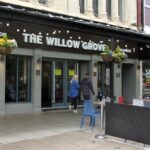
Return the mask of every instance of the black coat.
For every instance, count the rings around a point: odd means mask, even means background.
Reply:
[[[84,99],[89,99],[90,97],[90,92],[92,92],[95,96],[95,93],[93,89],[92,81],[87,77],[84,77],[81,82],[81,91],[84,97]]]

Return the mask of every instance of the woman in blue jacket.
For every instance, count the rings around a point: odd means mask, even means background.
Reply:
[[[71,110],[73,104],[74,108],[73,112],[76,113],[77,113],[77,103],[79,91],[79,89],[78,76],[76,75],[74,75],[71,80],[70,82],[69,97],[71,101],[71,105],[69,105],[69,109]]]

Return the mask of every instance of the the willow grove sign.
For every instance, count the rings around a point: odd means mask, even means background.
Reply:
[[[63,47],[70,48],[80,49],[79,48],[86,50],[103,51],[106,45],[104,44],[92,42],[90,42],[78,40],[67,39],[55,37],[49,36],[45,36],[32,34],[26,33],[22,33],[23,37],[23,41],[26,43],[38,44],[42,45],[45,44],[49,46]]]

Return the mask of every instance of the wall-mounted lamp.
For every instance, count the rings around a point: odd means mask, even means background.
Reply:
[[[37,59],[37,63],[40,64],[42,61],[42,57],[41,57]]]
[[[119,64],[117,64],[117,68],[120,68],[122,66]]]
[[[138,64],[137,69],[140,70],[140,65],[139,66]]]
[[[4,55],[0,55],[0,62],[3,62],[4,60]]]
[[[97,62],[96,63],[95,61],[94,66],[97,67]]]

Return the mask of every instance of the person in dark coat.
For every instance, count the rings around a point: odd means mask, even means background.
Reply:
[[[86,100],[90,100],[90,94],[93,93],[91,94],[95,95],[95,91],[94,93],[92,82],[90,78],[88,73],[86,73],[81,81],[81,86],[80,84],[81,88],[81,91],[83,95],[85,101]]]

